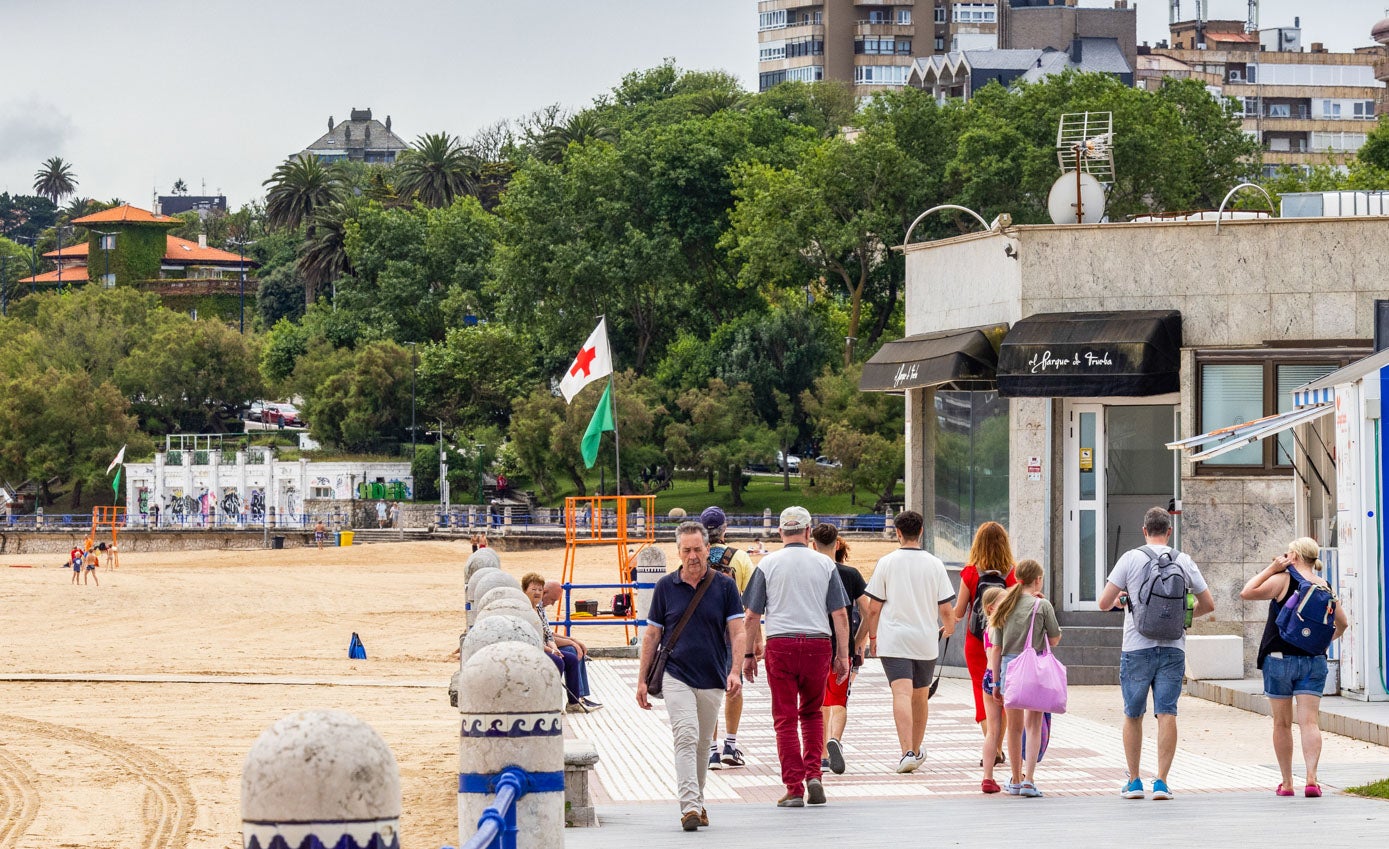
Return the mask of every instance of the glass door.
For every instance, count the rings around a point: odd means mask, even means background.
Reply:
[[[1105,468],[1104,447],[1104,408],[1101,404],[1076,404],[1069,405],[1065,427],[1065,452],[1063,461],[1065,470],[1064,605],[1065,610],[1095,610],[1103,575],[1104,521]]]
[[[1121,554],[1144,543],[1141,526],[1144,512],[1152,506],[1166,506],[1176,493],[1175,467],[1166,443],[1173,441],[1177,432],[1174,404],[1133,403],[1127,399],[1112,399],[1118,403],[1074,403],[1068,406],[1065,428],[1064,610],[1095,610],[1109,572]]]

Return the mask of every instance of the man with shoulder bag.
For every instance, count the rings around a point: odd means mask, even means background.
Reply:
[[[1146,798],[1139,772],[1143,733],[1142,727],[1150,690],[1157,723],[1157,770],[1152,785],[1153,800],[1169,800],[1174,797],[1166,781],[1177,745],[1177,705],[1185,672],[1184,636],[1188,614],[1193,618],[1213,612],[1216,604],[1198,567],[1188,555],[1171,548],[1172,524],[1168,510],[1154,506],[1144,514],[1143,529],[1146,545],[1126,552],[1117,562],[1097,603],[1100,610],[1111,610],[1123,597],[1125,614],[1120,673],[1125,719],[1122,736],[1129,775],[1120,795],[1128,800]]]
[[[688,832],[710,824],[703,796],[709,752],[723,695],[735,696],[741,692],[741,680],[730,661],[744,652],[744,613],[741,598],[733,579],[710,568],[707,530],[700,522],[683,522],[676,531],[680,568],[657,581],[646,617],[648,625],[643,635],[636,701],[641,708],[650,710],[650,697],[665,698],[673,735],[677,788],[681,810],[681,828]]]

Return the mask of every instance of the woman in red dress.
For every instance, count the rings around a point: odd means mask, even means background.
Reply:
[[[981,573],[995,572],[1003,576],[1004,586],[1010,587],[1017,583],[1014,573],[1015,561],[1007,531],[999,523],[990,521],[982,524],[976,532],[966,565],[961,572],[961,580],[955,610],[956,619],[965,623],[965,658],[971,680],[976,714],[975,719],[987,739],[988,733],[984,695],[982,691],[982,680],[988,664],[982,639],[971,632],[968,621],[974,599],[979,591]],[[1002,763],[1002,734],[995,762]]]

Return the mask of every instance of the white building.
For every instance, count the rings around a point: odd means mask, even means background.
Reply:
[[[411,500],[414,492],[409,462],[316,462],[305,459],[280,462],[269,448],[253,447],[246,450],[168,450],[157,452],[152,463],[125,463],[127,515],[131,526],[186,527],[235,526],[310,527],[319,518],[347,512],[342,508],[359,499]]]

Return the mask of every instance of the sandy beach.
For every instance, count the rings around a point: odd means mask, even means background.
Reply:
[[[61,555],[0,556],[0,673],[74,680],[0,681],[0,847],[240,847],[240,779],[244,755],[263,728],[294,711],[315,707],[347,709],[375,727],[400,762],[403,789],[402,844],[434,846],[456,843],[457,713],[448,704],[447,685],[463,620],[463,566],[471,550],[465,542],[421,542],[344,548],[123,554],[119,570],[99,569],[100,586],[72,586]],[[529,570],[559,578],[563,549],[501,553],[503,567],[518,577]],[[616,549],[582,551],[577,576],[580,582],[616,581]],[[586,628],[575,635],[594,645],[624,643],[621,627]],[[853,561],[868,570],[890,543],[856,542]],[[353,631],[361,635],[369,659],[348,660],[347,647]],[[673,565],[674,546],[664,546]]]

